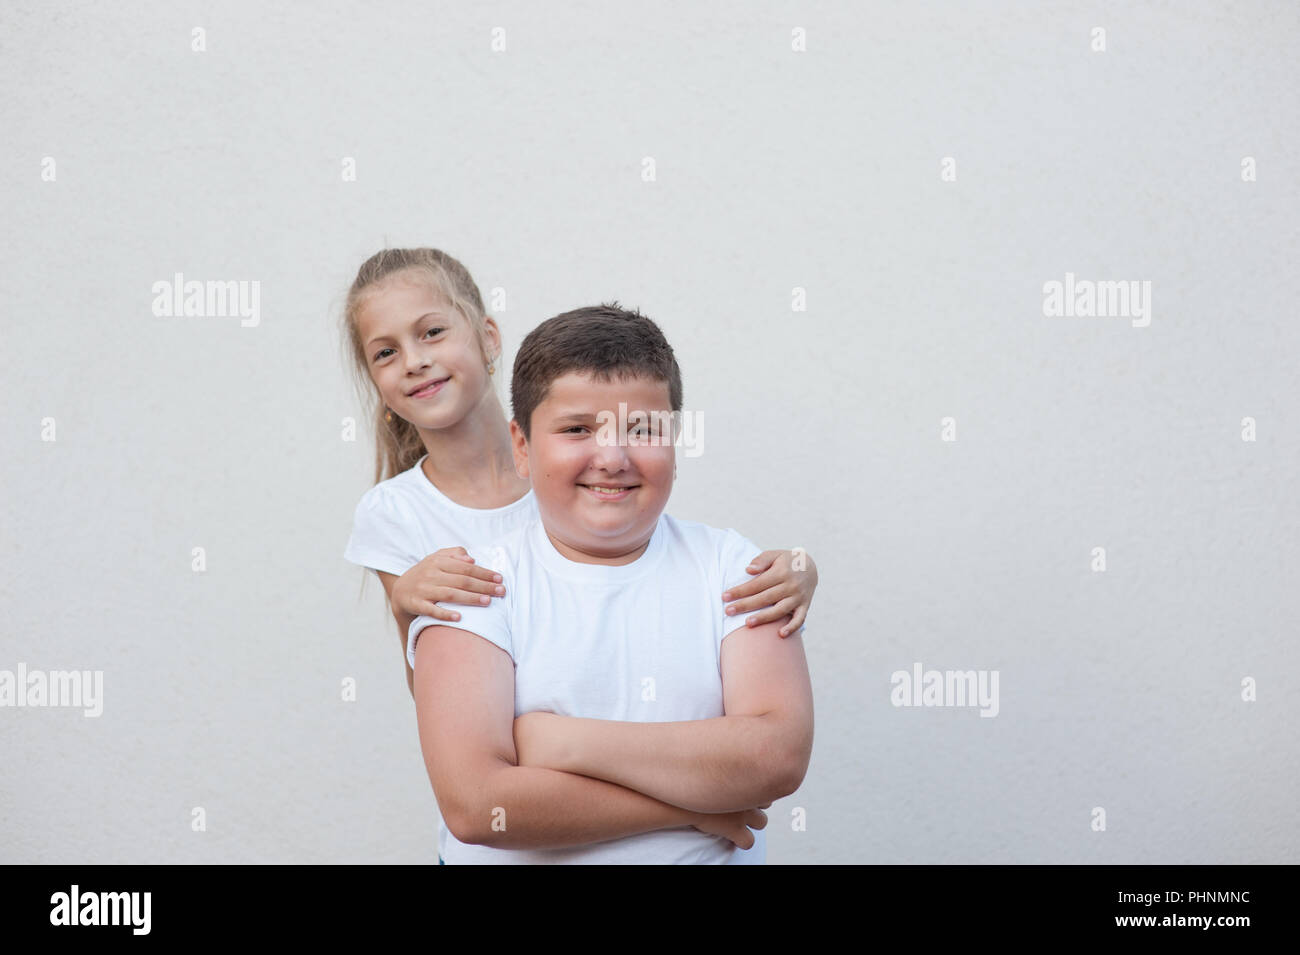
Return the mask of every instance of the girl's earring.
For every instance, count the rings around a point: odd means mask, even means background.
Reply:
[[[494,361],[490,361],[488,367],[489,376],[490,375],[494,374],[495,366]]]
[[[392,423],[393,417],[390,409],[386,409],[385,418],[385,422]]]

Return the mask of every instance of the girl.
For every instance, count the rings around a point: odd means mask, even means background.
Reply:
[[[413,672],[405,662],[408,626],[420,614],[453,623],[460,615],[437,603],[485,604],[504,593],[500,575],[475,565],[462,545],[486,544],[539,516],[529,482],[516,474],[507,419],[492,386],[503,348],[496,320],[485,315],[478,287],[461,262],[434,248],[382,250],[363,263],[348,293],[343,314],[344,334],[359,389],[374,405],[376,448],[375,485],[359,501],[345,558],[379,574],[397,625],[409,688],[413,691]],[[722,594],[729,614],[764,608],[746,622],[754,626],[790,615],[781,636],[799,631],[818,580],[815,566],[809,557],[806,570],[794,571],[792,552],[769,550],[757,555],[748,569],[756,577]],[[697,821],[696,826],[729,838],[749,836],[740,814],[713,814],[716,818]],[[440,827],[440,847],[445,843],[445,827]]]

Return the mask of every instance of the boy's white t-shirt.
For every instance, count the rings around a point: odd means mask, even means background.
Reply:
[[[344,554],[346,560],[365,567],[399,576],[429,555],[444,548],[462,546],[467,549],[492,542],[527,524],[538,515],[535,495],[531,489],[520,499],[504,507],[489,509],[469,508],[452,501],[431,482],[422,470],[423,458],[413,467],[376,485],[364,494],[355,510],[353,529]],[[438,850],[445,859],[445,845],[449,834],[439,812],[438,821]],[[457,612],[466,609],[456,604]]]
[[[411,623],[407,658],[413,667],[419,632],[430,625],[452,626],[479,635],[509,653],[515,666],[515,715],[540,710],[569,716],[620,721],[659,722],[704,719],[724,716],[720,655],[723,638],[744,625],[749,614],[725,615],[724,590],[752,578],[745,569],[760,549],[739,533],[661,514],[645,552],[633,563],[617,566],[573,562],[556,551],[539,517],[490,546],[469,549],[476,561],[501,573],[507,594],[484,607],[455,606],[462,618],[453,625],[424,615]],[[684,863],[761,864],[765,861],[765,834],[758,829],[752,849],[742,850],[722,838],[682,826],[566,849],[526,850],[502,849],[463,843],[448,832],[443,852],[447,864],[552,864]]]

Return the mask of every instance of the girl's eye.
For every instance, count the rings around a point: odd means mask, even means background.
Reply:
[[[386,348],[379,351],[374,357],[374,361],[379,361],[385,358],[389,354],[393,352],[393,349],[389,348]]]
[[[432,336],[440,333],[445,330],[441,327],[434,326],[427,330],[425,334],[426,337]]]

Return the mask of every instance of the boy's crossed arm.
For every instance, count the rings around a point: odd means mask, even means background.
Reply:
[[[709,834],[727,838],[746,849],[754,843],[748,827],[762,828],[766,819],[756,810],[719,815],[697,812],[667,803],[617,784],[549,768],[518,765],[513,736],[514,710],[514,667],[508,653],[478,635],[454,627],[430,626],[418,633],[414,689],[421,746],[433,788],[448,829],[462,842],[507,849],[560,848],[619,838],[648,831],[693,825]]]
[[[720,646],[725,716],[705,720],[666,722],[633,722],[575,718],[543,712],[524,713],[514,721],[515,752],[520,765],[555,769],[616,783],[675,806],[704,813],[726,812],[767,803],[795,792],[802,781],[810,759],[813,736],[813,708],[811,687],[801,635],[779,638],[780,620],[753,627],[733,630]]]

